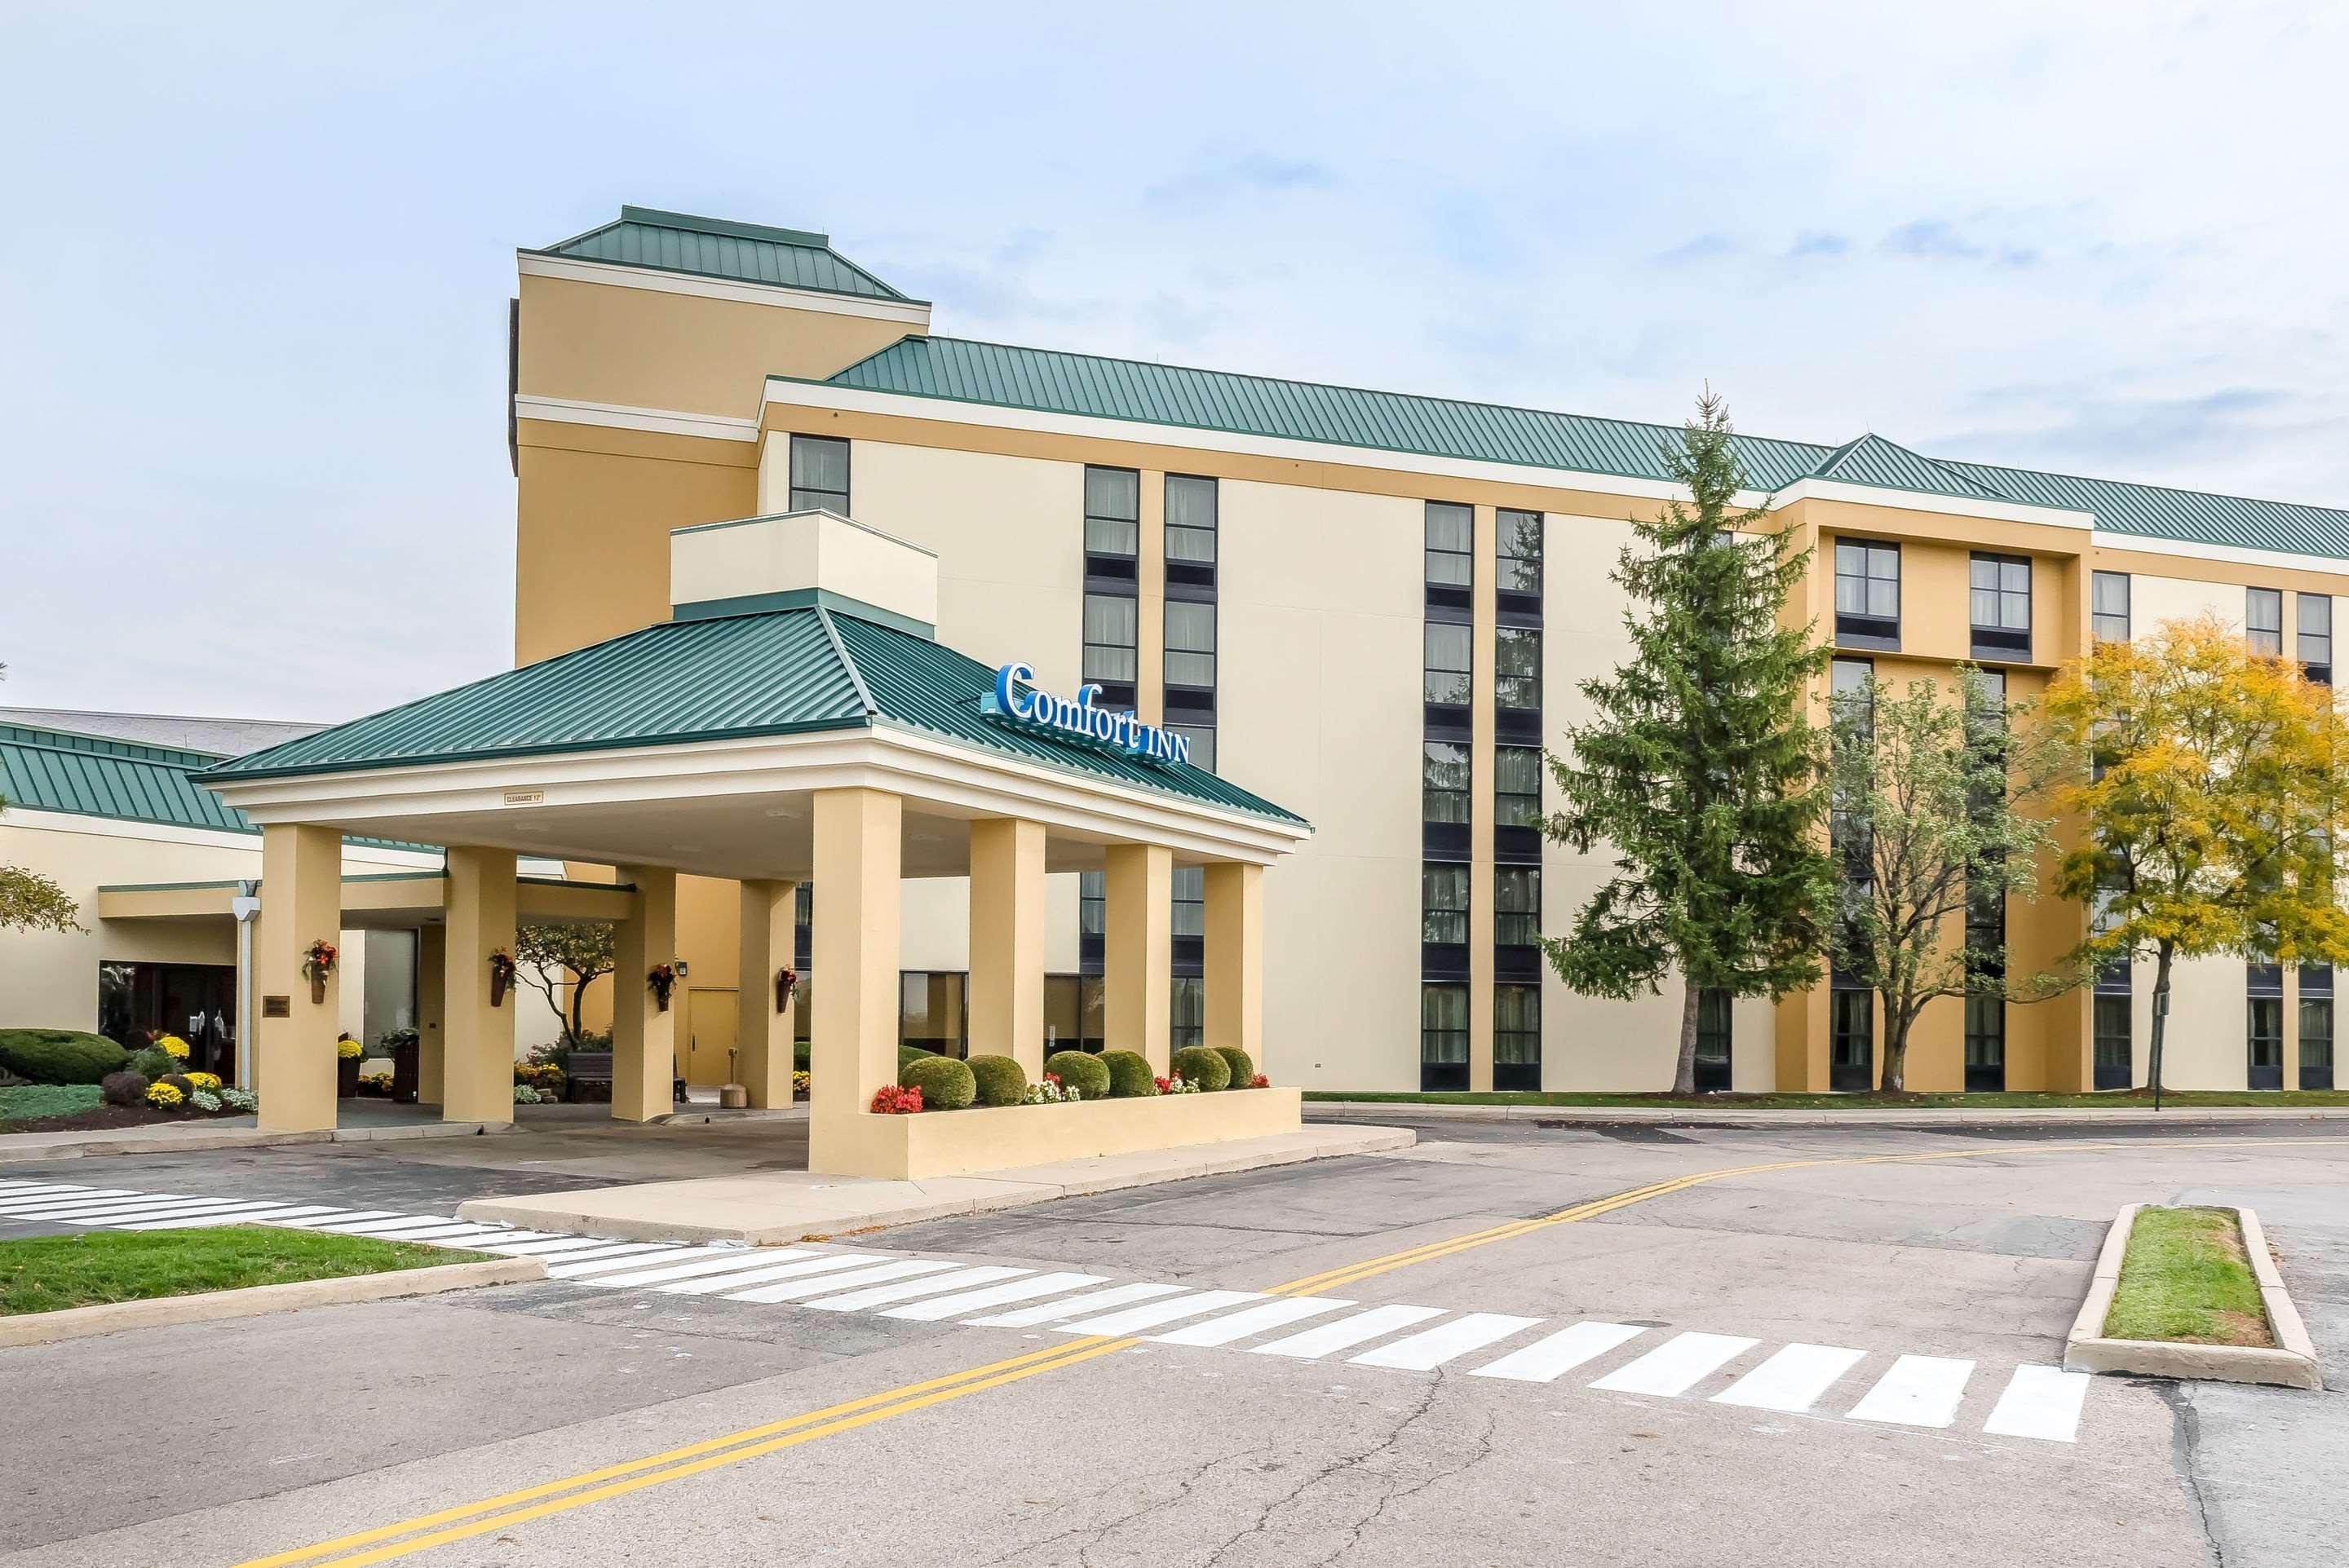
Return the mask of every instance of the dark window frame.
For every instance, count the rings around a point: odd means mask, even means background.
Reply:
[[[1543,748],[1537,746],[1495,745],[1494,785],[1496,827],[1522,827],[1538,829],[1545,819],[1542,810]],[[1503,755],[1530,758],[1534,783],[1531,791],[1507,789],[1502,762]],[[1530,805],[1515,805],[1511,803],[1529,801]]]
[[[2252,653],[2279,657],[2282,651],[2282,590],[2252,586],[2246,589],[2245,625],[2247,641]],[[2262,624],[2260,613],[2263,606],[2270,609],[2272,618],[2271,623]]]
[[[1220,561],[1220,483],[1212,476],[1170,472],[1164,474],[1162,489],[1163,550],[1171,572],[1178,568],[1200,573],[1212,584]],[[1209,520],[1204,526],[1195,522],[1174,523],[1173,500],[1177,485],[1204,487],[1209,501]],[[1203,532],[1206,537],[1208,552],[1204,558],[1175,553],[1174,542],[1177,532],[1187,536]]]
[[[2101,642],[2128,642],[2132,634],[2133,586],[2131,573],[2095,570],[2092,574],[2092,632],[2094,640]],[[2104,608],[2101,602],[2101,590],[2117,583],[2119,606],[2116,611]]]
[[[1081,682],[1131,690],[1138,680],[1139,662],[1139,595],[1088,589],[1084,592],[1081,607]],[[1096,600],[1126,604],[1133,622],[1131,640],[1123,644],[1094,640],[1084,611]],[[1132,666],[1125,675],[1120,676],[1097,672],[1094,663],[1095,652],[1125,654]]]
[[[1420,1051],[1421,1084],[1423,1090],[1465,1089],[1468,1084],[1469,1026],[1468,985],[1462,981],[1423,981],[1420,1016]],[[1448,1018],[1432,1017],[1437,1010],[1430,1005],[1440,996],[1447,1002],[1456,1000],[1456,1009],[1446,1006],[1442,1011],[1457,1016],[1456,1028]]]
[[[1857,537],[1835,539],[1832,561],[1836,644],[1877,651],[1899,650],[1903,576],[1900,544],[1896,542]],[[1882,613],[1875,585],[1889,583],[1890,614]],[[1853,596],[1858,601],[1857,608],[1846,609],[1846,583],[1857,584]],[[1889,574],[1877,570],[1888,559],[1891,567]]]
[[[1423,738],[1422,758],[1422,824],[1466,825],[1473,823],[1473,748],[1468,741]],[[1457,768],[1458,784],[1438,783],[1432,776],[1434,769]],[[1456,814],[1439,813],[1431,808],[1440,799],[1448,805],[1456,797]],[[1432,754],[1436,747],[1457,754],[1456,758],[1448,757],[1440,759]]]
[[[1976,551],[1969,559],[1969,620],[1972,657],[2009,662],[2028,662],[2033,635],[2034,576],[2031,557]],[[2020,588],[2014,586],[2014,573],[2020,573]],[[1989,583],[1982,582],[1987,568]],[[1982,618],[1986,608],[1992,618]]]
[[[1470,923],[1473,911],[1472,867],[1464,863],[1444,861],[1422,861],[1422,942],[1423,945],[1464,946],[1470,941]],[[1457,905],[1430,902],[1439,884],[1458,889]]]
[[[1084,552],[1090,557],[1103,557],[1123,562],[1138,559],[1140,536],[1140,470],[1113,465],[1086,464],[1084,469],[1082,504]],[[1133,515],[1127,519],[1110,512],[1095,511],[1092,478],[1096,473],[1128,478],[1133,480]],[[1134,542],[1131,549],[1104,548],[1095,542],[1095,524],[1131,529]]]
[[[1216,600],[1169,597],[1164,601],[1162,613],[1162,675],[1166,687],[1214,693],[1220,669],[1219,657],[1220,619]],[[1186,643],[1179,647],[1174,641],[1174,626],[1178,607],[1187,611],[1205,611],[1208,626],[1207,646],[1202,650]],[[1174,661],[1178,657],[1206,659],[1206,679],[1178,678]]]
[[[2333,596],[2302,592],[2296,595],[2294,624],[2295,650],[2306,678],[2319,684],[2331,686],[2333,665]],[[2309,629],[2311,611],[2321,605],[2323,630],[2314,633]]]
[[[1423,702],[1446,707],[1465,707],[1472,702],[1475,675],[1475,628],[1469,623],[1431,619],[1423,623]],[[1465,650],[1465,664],[1458,667],[1436,664],[1434,644],[1439,628],[1448,637],[1456,634]],[[1433,677],[1440,676],[1456,678],[1443,688],[1445,695],[1438,695]]]
[[[1542,1029],[1541,986],[1537,984],[1508,982],[1496,984],[1494,990],[1494,1089],[1498,1090],[1537,1090],[1541,1088]]]
[[[1541,868],[1537,865],[1496,865],[1494,869],[1493,895],[1495,905],[1495,944],[1496,948],[1537,948],[1542,912]],[[1521,901],[1530,907],[1509,908],[1511,903]]]
[[[1542,708],[1542,688],[1543,633],[1540,627],[1502,625],[1495,629],[1495,698],[1497,708],[1538,714]],[[1510,673],[1506,662],[1507,649],[1521,649],[1529,644],[1531,650],[1531,673]]]
[[[851,516],[850,501],[853,491],[853,443],[849,438],[792,432],[789,438],[787,484],[790,511],[827,510],[843,517]],[[839,449],[842,485],[836,491],[827,487],[803,486],[800,481],[802,446]],[[833,504],[828,498],[837,497],[837,505]]]

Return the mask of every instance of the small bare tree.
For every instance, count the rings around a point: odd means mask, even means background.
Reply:
[[[585,993],[595,979],[613,971],[616,961],[616,932],[610,923],[546,923],[519,925],[516,934],[517,975],[543,995],[561,1023],[563,1045],[576,1046],[583,1033],[583,1008]]]

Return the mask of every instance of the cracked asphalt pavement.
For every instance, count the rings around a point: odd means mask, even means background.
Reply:
[[[1441,1122],[1411,1152],[1222,1177],[854,1237],[866,1249],[1254,1291],[1683,1174],[1778,1165],[1374,1274],[1327,1292],[1355,1301],[1542,1318],[1544,1331],[1581,1318],[1755,1341],[1748,1357],[1677,1398],[1474,1377],[1474,1357],[1426,1372],[1144,1342],[926,1404],[914,1399],[814,1438],[397,1557],[421,1563],[985,1565],[1618,1564],[2338,1564],[2349,1501],[2348,1137],[2314,1123],[2162,1132],[1683,1129],[1640,1139],[1569,1127]],[[0,1563],[31,1568],[240,1563],[1074,1343],[1068,1335],[552,1282],[0,1351],[11,1508],[0,1511]],[[1991,1435],[1982,1417],[2015,1367],[2054,1364],[2110,1215],[2135,1201],[2245,1203],[2260,1210],[2327,1366],[2324,1392],[2095,1378],[2071,1442]],[[251,1192],[413,1208],[514,1187],[519,1139],[411,1156],[394,1144],[99,1161],[8,1173],[187,1192]],[[1855,1388],[1798,1414],[1731,1406],[1706,1397],[1773,1347],[1798,1343],[1866,1350],[1870,1372],[1899,1356],[1971,1359],[1979,1369],[1951,1425],[1925,1429],[1850,1419]]]

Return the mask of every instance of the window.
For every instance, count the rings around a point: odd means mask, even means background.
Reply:
[[[1494,1088],[1497,1090],[1537,1090],[1540,1086],[1540,990],[1537,985],[1502,985],[1495,987],[1494,1030]]]
[[[2299,593],[2296,607],[2296,637],[2299,658],[2310,681],[2331,685],[2332,661],[2331,655],[2332,597],[2325,594]]]
[[[1504,866],[1495,869],[1495,946],[1531,948],[1537,945],[1540,918],[1540,872],[1537,867]]]
[[[1213,773],[1216,769],[1216,728],[1212,727],[1196,725],[1169,724],[1164,727],[1171,733],[1185,738],[1189,744],[1189,763],[1202,770]]]
[[[1864,760],[1872,741],[1874,666],[1870,661],[1837,658],[1831,663],[1830,715],[1837,725],[1837,746],[1851,748]],[[1831,803],[1829,825],[1831,843],[1839,849],[1848,878],[1864,882],[1868,877],[1871,843],[1862,807],[1866,796],[1862,793]]]
[[[2247,591],[2246,627],[2251,651],[2256,654],[2274,655],[2282,654],[2281,590],[2252,588]]]
[[[1165,480],[1165,555],[1169,561],[1213,567],[1217,558],[1217,487],[1216,480],[1169,474]]]
[[[2255,1090],[2282,1088],[2282,1000],[2280,995],[2252,995],[2248,998],[2248,1087]]]
[[[1731,1088],[1732,997],[1726,989],[1708,988],[1700,990],[1695,1049],[1695,1087],[1702,1091],[1722,1091]]]
[[[1468,624],[1431,621],[1424,625],[1424,698],[1426,702],[1464,706],[1470,702],[1472,666],[1472,629]]]
[[[849,443],[846,439],[792,435],[790,447],[790,506],[792,511],[824,509],[843,516],[849,515]]]
[[[1831,665],[1831,714],[1837,718],[1847,717],[1854,720],[1861,735],[1865,736],[1872,726],[1873,685],[1874,674],[1872,661],[1837,658]]]
[[[1204,1030],[1204,980],[1197,976],[1174,976],[1171,983],[1170,1002],[1170,1042],[1173,1048],[1202,1045]]]
[[[1496,580],[1498,591],[1538,596],[1542,592],[1543,513],[1505,509],[1497,511]]]
[[[2299,1032],[2300,1088],[2333,1088],[2333,979],[2332,967],[2325,965],[2302,965],[2300,972]]]
[[[1473,510],[1469,506],[1454,503],[1428,502],[1425,509],[1425,582],[1432,585],[1465,588],[1473,584]]]
[[[1495,697],[1498,707],[1537,711],[1541,706],[1541,631],[1533,628],[1499,627],[1495,635]]]
[[[1102,937],[1105,933],[1105,872],[1097,870],[1079,872],[1079,930],[1081,936]]]
[[[1137,676],[1138,601],[1132,596],[1088,593],[1083,599],[1083,641],[1081,678],[1088,683],[1115,683],[1130,686]]]
[[[1202,937],[1205,934],[1204,868],[1200,866],[1174,866],[1172,872],[1172,913],[1171,934],[1175,937]]]
[[[1499,746],[1495,749],[1495,819],[1497,826],[1538,828],[1542,820],[1541,796],[1543,765],[1541,749],[1531,747]]]
[[[965,1056],[965,992],[967,976],[960,972],[901,972],[900,1043],[952,1057]]]
[[[1422,989],[1422,1086],[1423,1089],[1466,1088],[1467,1082],[1468,1042],[1467,987],[1454,984],[1425,984]]]
[[[1104,985],[1101,976],[1060,974],[1046,975],[1044,998],[1045,1040],[1048,1056],[1054,1049],[1071,1048],[1098,1051],[1103,1045],[1104,1017]]]
[[[1426,944],[1464,945],[1468,940],[1470,868],[1464,865],[1429,863],[1423,865],[1423,942]]]
[[[1213,688],[1216,682],[1216,603],[1168,599],[1164,606],[1164,631],[1165,647],[1164,681],[1170,686]]]
[[[1899,546],[1887,542],[1837,541],[1835,552],[1835,590],[1837,640],[1861,646],[1897,648],[1899,635],[1900,583]]]
[[[1132,557],[1139,552],[1138,473],[1134,470],[1088,466],[1084,471],[1085,548],[1088,553]]]
[[[2132,1083],[2132,998],[2125,995],[2098,995],[2093,1000],[2094,1079],[2096,1089],[2130,1088]]]
[[[1470,747],[1464,743],[1444,741],[1424,741],[1423,763],[1423,822],[1468,824],[1471,820],[1470,780],[1471,769]]]
[[[1871,1087],[1873,1057],[1873,992],[1837,984],[1830,991],[1830,1088],[1843,1092],[1865,1091]]]
[[[2126,573],[2098,571],[2092,576],[2092,628],[2096,641],[2127,642],[2131,636],[2131,577]]]
[[[1973,652],[1978,658],[2028,658],[2031,629],[2031,565],[2027,558],[1976,554],[1971,558],[1970,599]]]
[[[1965,1088],[1969,1092],[1996,1092],[2005,1088],[2004,1048],[2005,1002],[2001,995],[1971,995],[1965,997],[1965,1026],[1964,1057]]]

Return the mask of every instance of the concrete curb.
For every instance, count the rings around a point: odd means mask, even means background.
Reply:
[[[534,1257],[487,1259],[412,1269],[250,1287],[0,1317],[0,1347],[29,1346],[149,1327],[232,1319],[310,1306],[419,1296],[464,1288],[528,1282],[546,1277],[545,1263]]]
[[[2018,1109],[1982,1108],[1856,1108],[1848,1110],[1705,1109],[1639,1107],[1421,1104],[1410,1102],[1306,1100],[1303,1109],[1309,1121],[1347,1121],[1368,1117],[1420,1121],[1451,1120],[1562,1123],[1571,1125],[1681,1125],[1738,1130],[1862,1126],[1896,1130],[1959,1126],[2182,1127],[2305,1120],[2349,1120],[2349,1107],[2211,1107],[2166,1109],[2157,1114],[2146,1107]]]
[[[141,1128],[73,1133],[25,1133],[0,1135],[0,1164],[93,1157],[346,1142],[357,1143],[487,1135],[512,1131],[511,1123],[428,1121],[415,1124],[293,1131],[265,1131],[251,1127],[183,1131],[178,1127]]]
[[[2087,1295],[2067,1337],[2064,1364],[2068,1370],[2236,1382],[2318,1389],[2323,1387],[2313,1345],[2275,1266],[2263,1231],[2253,1210],[2237,1209],[2246,1251],[2261,1287],[2263,1305],[2278,1345],[2274,1347],[2236,1346],[2107,1338],[2102,1333],[2117,1285],[2128,1239],[2142,1203],[2122,1207],[2098,1255]]]
[[[526,1196],[481,1198],[459,1205],[458,1218],[626,1241],[742,1241],[756,1245],[787,1243],[1215,1175],[1411,1148],[1418,1138],[1410,1129],[1309,1125],[1297,1134],[1143,1154],[1103,1156],[1003,1171],[905,1182],[822,1177],[795,1184],[787,1177],[687,1181]],[[691,1217],[719,1208],[735,1208],[739,1214],[725,1220]],[[756,1222],[740,1214],[745,1210],[765,1211]]]

